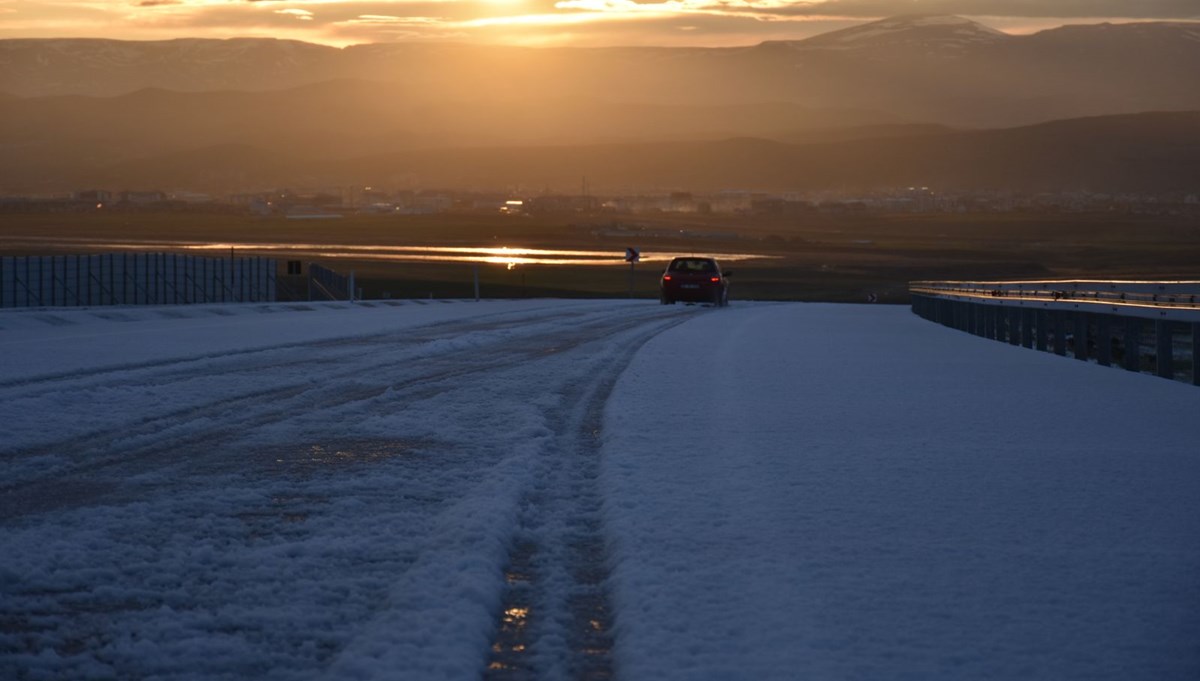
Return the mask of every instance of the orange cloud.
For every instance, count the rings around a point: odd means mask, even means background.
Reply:
[[[797,39],[899,12],[953,13],[984,18],[984,23],[1003,29],[1025,32],[1066,22],[1114,17],[1139,18],[1183,18],[1200,15],[1196,0],[899,0],[521,0],[128,0],[119,3],[100,0],[0,0],[0,38],[97,36],[131,39],[258,36],[287,37],[334,45],[403,40],[448,40],[540,45],[745,45],[771,39]]]

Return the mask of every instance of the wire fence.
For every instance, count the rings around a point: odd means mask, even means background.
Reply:
[[[0,308],[27,307],[179,304],[231,302],[275,302],[277,293],[277,265],[274,259],[261,257],[211,258],[163,253],[117,253],[93,255],[0,257]]]

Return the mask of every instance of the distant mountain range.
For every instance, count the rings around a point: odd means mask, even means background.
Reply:
[[[959,17],[903,16],[796,41],[774,42],[739,48],[534,48],[417,43],[368,44],[340,49],[294,41],[263,39],[205,40],[199,39],[135,42],[94,39],[0,40],[0,91],[24,97],[59,95],[116,96],[151,87],[183,92],[283,90],[338,79],[373,80],[408,102],[551,101],[576,98],[671,105],[789,102],[811,109],[848,109],[879,112],[883,118],[973,127],[1017,125],[1082,116],[1200,108],[1200,23],[1147,23],[1067,26],[1030,35],[1008,35]]]
[[[1176,23],[1070,26],[1026,36],[1012,36],[959,17],[901,16],[797,41],[771,42],[743,48],[533,48],[417,43],[363,45],[340,49],[294,41],[256,39],[129,42],[96,39],[0,40],[0,193],[62,191],[83,187],[242,190],[268,187],[392,182],[412,186],[576,186],[585,174],[593,187],[800,189],[928,184],[996,188],[1164,189],[1195,183],[1199,139],[1194,111],[1200,111],[1200,23]]]
[[[426,148],[340,159],[321,159],[242,144],[226,144],[102,164],[87,164],[63,156],[35,167],[5,155],[0,162],[0,186],[32,191],[50,187],[179,188],[216,192],[250,191],[279,187],[364,186],[543,190],[573,193],[584,176],[596,193],[681,190],[702,191],[737,189],[768,191],[853,190],[924,185],[939,191],[998,189],[1017,191],[1194,192],[1200,187],[1200,112],[1137,114],[1069,120],[1010,129],[982,131],[950,131],[913,128],[908,135],[895,128],[883,128],[884,135],[821,143],[792,144],[750,137],[711,141],[508,147]]]

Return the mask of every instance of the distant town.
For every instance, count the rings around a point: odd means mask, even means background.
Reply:
[[[63,195],[0,195],[0,213],[159,212],[220,213],[296,219],[334,219],[350,215],[423,215],[457,213],[503,213],[516,216],[561,213],[659,214],[721,214],[787,217],[814,214],[911,213],[947,214],[994,213],[1104,213],[1148,215],[1200,216],[1200,192],[1161,194],[1074,192],[1025,194],[1003,191],[942,192],[933,187],[916,186],[864,192],[769,193],[733,190],[704,193],[681,191],[613,196],[559,194],[543,191],[387,190],[369,187],[337,188],[312,191],[279,190],[222,195],[184,191],[83,189]]]

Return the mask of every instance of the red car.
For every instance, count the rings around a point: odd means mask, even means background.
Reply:
[[[708,302],[720,307],[728,304],[728,277],[732,276],[732,271],[722,272],[716,260],[708,257],[676,257],[670,262],[661,279],[660,302],[665,305],[678,301],[701,302]]]

